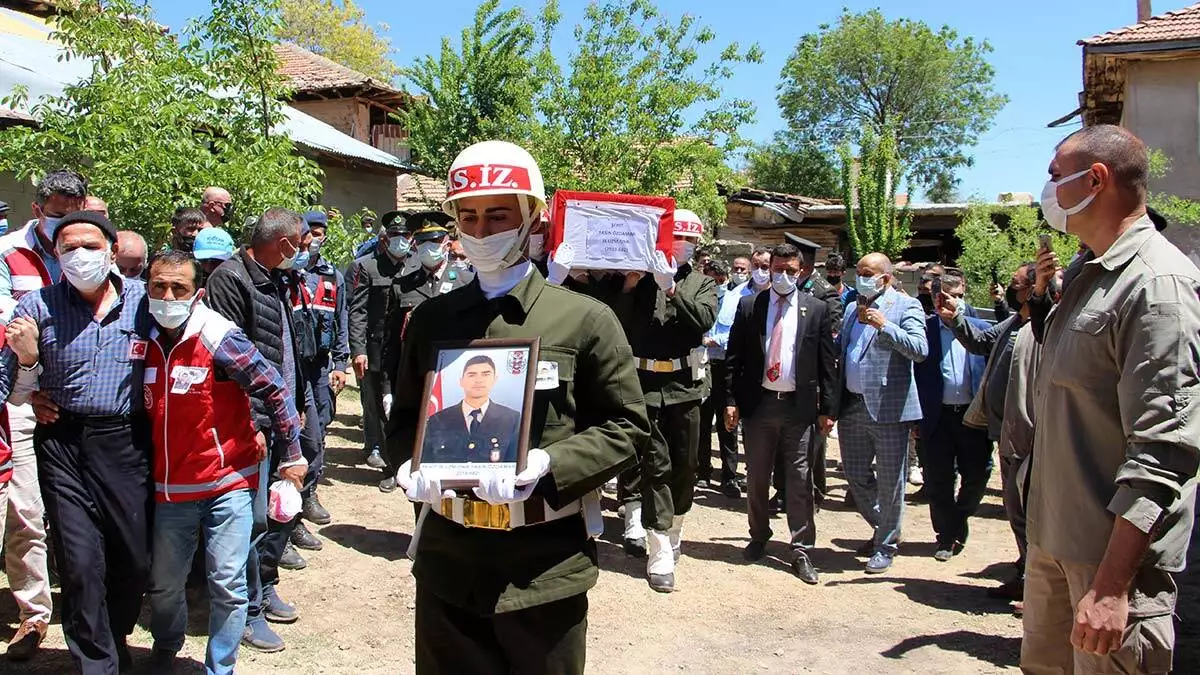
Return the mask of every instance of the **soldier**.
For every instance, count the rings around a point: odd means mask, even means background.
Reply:
[[[406,269],[412,246],[412,233],[403,214],[397,210],[382,215],[383,231],[373,252],[354,261],[347,272],[351,293],[349,305],[349,343],[354,372],[359,383],[362,402],[366,462],[371,468],[382,469],[387,466],[381,454],[385,416],[383,397],[390,390],[387,384],[387,372],[384,367],[384,351],[390,314],[398,307],[401,294],[398,281]]]
[[[458,155],[450,170],[445,210],[458,219],[463,247],[477,269],[477,281],[459,291],[431,298],[414,310],[406,327],[388,434],[388,448],[396,458],[413,452],[417,419],[424,414],[423,382],[436,363],[435,343],[486,338],[540,338],[540,357],[551,375],[540,382],[533,398],[526,469],[512,477],[489,476],[478,488],[447,498],[438,482],[403,464],[397,478],[411,500],[425,502],[412,548],[417,582],[415,632],[417,673],[583,673],[585,658],[588,591],[598,578],[596,536],[602,529],[597,489],[634,462],[635,448],[647,442],[649,426],[629,346],[611,309],[591,299],[546,283],[527,258],[530,227],[546,199],[539,169],[527,151],[509,143],[492,141],[473,145]]]
[[[409,227],[416,230],[413,239],[416,248],[415,263],[411,261],[398,282],[399,306],[390,314],[384,353],[384,371],[395,387],[394,377],[397,373],[404,325],[413,309],[429,298],[444,294],[468,284],[470,280],[461,270],[448,264],[449,233],[445,226],[452,221],[444,212],[422,212],[409,215],[405,220]],[[395,489],[395,468],[408,457],[395,458],[387,457],[383,480],[378,485],[381,492],[389,493]],[[397,392],[389,390],[394,397]]]

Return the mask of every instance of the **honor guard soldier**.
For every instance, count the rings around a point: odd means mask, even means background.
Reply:
[[[700,404],[707,392],[706,376],[707,352],[702,345],[703,337],[715,321],[717,303],[715,282],[690,263],[704,226],[693,212],[679,208],[675,212],[673,254],[676,268],[670,268],[661,252],[655,273],[634,281],[635,275],[627,275],[627,283],[634,283],[631,302],[621,318],[630,341],[651,424],[651,443],[643,460],[643,469],[633,468],[621,475],[620,493],[625,506],[625,535],[627,550],[637,555],[638,539],[647,541],[649,586],[658,592],[674,591],[674,565],[679,555],[683,518],[692,505],[699,438]]]
[[[463,247],[477,269],[476,281],[462,290],[428,299],[414,310],[406,326],[387,443],[396,458],[413,451],[419,418],[427,414],[422,385],[436,366],[437,343],[483,339],[540,339],[539,378],[532,401],[526,468],[514,476],[490,475],[475,489],[445,493],[438,481],[403,463],[396,477],[412,501],[426,502],[411,549],[417,586],[415,627],[416,673],[583,673],[585,660],[588,589],[596,584],[599,570],[595,537],[603,528],[597,492],[606,481],[635,463],[635,449],[648,441],[649,426],[630,347],[613,312],[600,302],[547,283],[527,258],[530,227],[546,204],[540,170],[528,152],[511,143],[491,141],[467,147],[451,165],[445,210],[458,220]]]
[[[400,277],[405,273],[412,247],[412,233],[402,212],[392,211],[382,215],[383,228],[378,244],[373,251],[353,262],[346,277],[351,290],[349,306],[349,343],[354,372],[359,383],[362,402],[366,463],[373,468],[382,469],[387,465],[381,454],[385,418],[384,395],[390,392],[387,382],[388,373],[384,366],[391,313],[399,308],[402,293],[399,286]]]

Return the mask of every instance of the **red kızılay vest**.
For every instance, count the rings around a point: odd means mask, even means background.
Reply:
[[[17,247],[9,250],[3,256],[3,260],[10,270],[13,298],[18,299],[27,292],[47,287],[53,283],[45,266],[38,253],[30,249]]]
[[[144,382],[145,405],[152,425],[154,453],[152,463],[157,502],[178,502],[205,499],[237,489],[256,488],[259,470],[255,429],[251,418],[249,398],[239,384],[232,380],[216,378],[212,352],[236,325],[200,303],[185,325],[184,332],[169,353],[165,353],[157,339],[151,339],[146,351]]]

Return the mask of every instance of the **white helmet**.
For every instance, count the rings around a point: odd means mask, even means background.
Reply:
[[[540,169],[528,151],[512,143],[501,141],[485,141],[471,145],[459,153],[449,169],[447,181],[447,197],[441,206],[447,214],[457,219],[457,201],[463,197],[502,195],[517,195],[521,204],[522,224],[518,237],[505,257],[505,263],[511,266],[521,259],[532,224],[547,207],[544,183]]]
[[[685,209],[675,209],[674,214],[673,235],[699,239],[702,237],[704,226],[701,220],[693,211]]]

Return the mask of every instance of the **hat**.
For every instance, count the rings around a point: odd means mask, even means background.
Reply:
[[[57,241],[58,234],[66,227],[72,224],[83,223],[88,223],[94,225],[99,228],[110,242],[116,242],[117,238],[117,233],[115,228],[111,223],[103,214],[93,211],[78,211],[67,214],[63,217],[54,231],[54,239]]]
[[[235,246],[232,237],[225,229],[218,227],[210,227],[202,230],[197,234],[193,248],[193,256],[198,260],[228,260],[233,254]]]
[[[406,216],[403,212],[396,210],[384,213],[380,220],[381,226],[385,229],[390,229],[394,226],[398,226],[403,228],[405,234],[409,232]]]
[[[803,253],[810,255],[815,255],[817,251],[822,248],[820,245],[791,233],[784,233],[784,237],[786,242],[798,248]]]
[[[692,211],[685,209],[675,209],[674,213],[673,234],[676,236],[680,236],[689,238],[700,239],[702,235],[704,226],[699,217]]]
[[[445,226],[454,220],[442,211],[420,211],[407,214],[405,218],[405,222],[410,231],[415,232],[419,235],[428,229],[423,240],[427,241],[440,238],[448,234],[448,230]]]
[[[7,213],[10,209],[9,205],[6,202],[0,201],[0,214]]]
[[[328,218],[325,212],[317,210],[314,210],[303,213],[303,218],[305,222],[310,228],[319,226],[324,227],[328,227]]]
[[[447,228],[434,224],[427,224],[414,234],[414,241],[419,243],[437,241],[447,236],[450,232]]]

